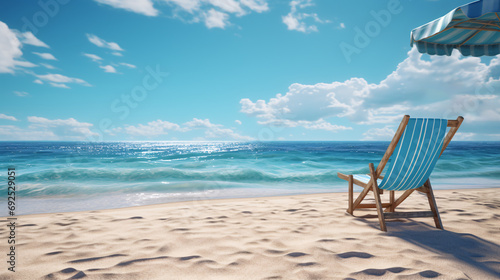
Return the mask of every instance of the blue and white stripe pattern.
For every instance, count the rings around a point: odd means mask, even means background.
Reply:
[[[500,12],[500,0],[482,0],[473,2],[455,9],[444,16],[415,29],[411,33],[411,46],[416,45],[419,52],[434,55],[451,55],[453,49],[457,49],[465,56],[481,56],[485,55],[492,56],[496,55],[500,53],[500,17],[496,13]],[[483,30],[479,31],[480,28],[492,29],[497,31]],[[458,26],[472,29],[457,28]]]
[[[384,178],[378,187],[386,190],[405,190],[414,189],[422,186],[429,177],[440,155],[442,148],[447,127],[447,119],[426,119],[419,118],[415,119],[410,119],[392,155],[385,174]]]
[[[360,181],[366,184],[367,183],[371,180],[371,176],[370,175],[356,174],[357,175],[353,175],[353,179]],[[379,184],[381,183],[381,179],[378,179],[377,182],[377,184]]]

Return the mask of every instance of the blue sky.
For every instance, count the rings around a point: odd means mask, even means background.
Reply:
[[[402,116],[452,118],[463,115],[466,120],[456,138],[463,140],[500,140],[499,58],[463,58],[457,53],[449,57],[430,57],[411,50],[409,36],[412,29],[443,15],[466,1],[348,1],[304,0],[289,1],[243,0],[87,0],[43,0],[39,1],[1,1],[0,10],[0,140],[70,140],[93,141],[138,140],[390,140]]]

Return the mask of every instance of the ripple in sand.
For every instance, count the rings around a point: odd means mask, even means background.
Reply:
[[[180,257],[179,260],[184,261],[185,261],[197,258],[201,258],[201,256],[197,255],[192,255],[190,256]]]
[[[174,229],[170,230],[172,231],[188,231],[191,229],[187,228],[176,228]]]
[[[271,254],[282,254],[286,252],[281,250],[276,250],[268,249],[270,250],[266,250],[265,252]]]
[[[350,251],[352,252],[347,252],[339,254],[336,255],[338,256],[345,259],[348,258],[354,258],[352,257],[359,258],[367,259],[373,257],[375,257],[374,256],[368,253],[364,252],[360,252]]]
[[[399,273],[404,271],[408,269],[401,267],[391,267],[393,268],[381,269],[376,269],[370,268],[372,269],[366,269],[354,274],[363,274],[373,276],[382,276],[388,272],[395,273]]]
[[[307,255],[308,255],[308,254],[301,252],[294,252],[287,254],[287,256],[295,258],[297,257],[301,257]]]
[[[82,271],[80,271],[72,277],[68,279],[81,279],[87,277],[87,275]]]
[[[196,262],[195,264],[217,264],[217,262],[213,260],[208,260],[209,259],[205,260],[201,260]]]
[[[100,257],[87,258],[74,260],[67,262],[70,263],[74,263],[89,262],[103,259],[108,258],[112,258],[117,257],[128,256],[124,254],[113,254],[111,255]]]
[[[337,240],[333,239],[319,239],[321,240],[317,240],[317,242],[337,242]]]
[[[421,277],[428,278],[435,278],[441,275],[440,273],[430,270],[425,270],[427,271],[423,271],[418,273]]]
[[[316,262],[306,262],[304,263],[298,263],[297,266],[303,267],[307,267],[317,265],[319,264]]]
[[[78,271],[74,268],[71,267],[67,268],[66,268],[60,271],[60,272],[65,274],[72,273]]]
[[[55,255],[63,253],[63,251],[55,251],[47,253],[44,255]]]
[[[127,266],[137,262],[144,262],[154,260],[163,259],[167,259],[170,257],[166,256],[159,256],[161,257],[144,258],[136,259],[128,261],[121,262],[116,265],[117,266]]]
[[[17,227],[26,227],[37,226],[37,224],[22,224]]]

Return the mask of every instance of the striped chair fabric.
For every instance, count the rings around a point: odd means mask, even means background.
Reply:
[[[408,123],[405,130],[392,155],[383,180],[378,179],[378,188],[388,190],[405,190],[414,189],[422,186],[428,179],[440,155],[442,148],[447,127],[447,119],[433,119],[411,118]],[[353,177],[361,182],[368,183],[371,179],[369,175],[354,175]]]

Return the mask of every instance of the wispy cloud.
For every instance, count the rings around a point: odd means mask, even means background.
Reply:
[[[21,97],[24,97],[29,95],[29,93],[24,91],[14,91],[14,94]]]
[[[70,87],[65,84],[57,83],[50,82],[49,84],[54,87],[60,88],[64,88],[69,89]]]
[[[241,135],[232,130],[233,129],[226,128],[225,129],[223,125],[211,123],[209,119],[203,119],[193,118],[193,120],[185,123],[184,126],[190,129],[201,129],[205,130],[204,135],[205,133],[205,138],[210,139],[235,140],[244,141],[250,141],[255,139],[252,137]]]
[[[118,73],[116,67],[123,66],[129,68],[136,68],[136,66],[135,65],[123,62],[119,63],[114,63],[103,65],[105,60],[101,57],[97,55],[88,53],[83,53],[83,55],[89,58],[94,62],[95,62],[100,66],[98,67],[102,69],[107,73]]]
[[[52,70],[56,68],[57,67],[55,67],[52,65],[44,63],[40,63],[40,65],[46,67],[44,68],[51,69]]]
[[[282,22],[286,25],[288,30],[293,30],[306,33],[311,32],[317,32],[318,29],[315,23],[328,23],[328,20],[321,20],[316,13],[306,13],[301,11],[308,7],[314,6],[312,0],[295,0],[290,2],[291,10],[287,15],[282,17]]]
[[[65,119],[50,119],[42,117],[30,116],[26,119],[29,123],[27,129],[12,125],[0,125],[0,139],[3,140],[85,140],[92,136],[97,134],[91,131],[93,124],[90,123],[80,122],[73,118]]]
[[[155,137],[161,135],[165,135],[169,133],[169,131],[177,131],[181,130],[180,125],[170,122],[161,120],[157,120],[147,123],[146,125],[140,124],[136,126],[129,125],[124,128],[125,132],[130,135],[135,136]]]
[[[44,53],[34,52],[32,53],[44,59],[49,60],[57,60],[53,55],[49,53]]]
[[[363,134],[363,139],[361,140],[370,141],[376,141],[374,140],[381,141],[390,141],[394,135],[395,133],[394,129],[390,126],[389,125],[382,128],[372,128],[367,131]]]
[[[78,84],[86,86],[90,86],[90,84],[83,80],[78,78],[74,78],[66,76],[59,74],[50,74],[40,75],[34,74],[34,76],[38,78],[39,81],[44,81],[49,82],[52,86],[56,87],[65,88],[70,88],[65,84],[72,83]]]
[[[152,121],[146,124],[130,125],[120,128],[114,130],[117,131],[122,131],[133,137],[139,137],[154,138],[174,132],[178,132],[182,133],[194,130],[201,130],[204,134],[204,139],[227,140],[232,140],[245,141],[254,140],[254,138],[240,134],[231,129],[227,128],[220,124],[212,124],[209,119],[203,119],[193,118],[192,120],[181,125],[167,121],[161,120]]]
[[[84,53],[83,55],[91,59],[92,61],[97,62],[102,60],[102,58],[94,54],[92,54]]]
[[[17,119],[15,117],[7,115],[0,113],[0,119],[10,120],[13,121],[17,121]]]
[[[247,14],[251,12],[261,13],[270,10],[266,0],[159,0],[156,2],[163,2],[169,4],[173,9],[174,16],[192,23],[199,22],[203,22],[207,28],[219,28],[223,29],[230,25],[230,18],[232,14],[239,17]],[[122,9],[148,16],[155,16],[159,15],[160,11],[154,7],[155,2],[148,0],[142,0],[138,1],[130,0],[123,1],[115,0],[94,0],[100,3],[109,5],[115,8]],[[113,53],[119,55],[122,53]]]
[[[106,65],[102,66],[98,66],[106,72],[109,73],[115,73],[117,72],[115,68],[113,66],[109,65]]]
[[[50,48],[47,44],[43,42],[34,36],[32,32],[23,32],[25,33],[17,32],[16,30],[16,34],[23,44],[31,45],[39,47]]]
[[[86,34],[87,37],[90,42],[95,45],[102,48],[105,48],[116,51],[123,51],[123,50],[117,43],[113,42],[108,42],[103,39],[100,38],[95,35],[91,34]]]
[[[118,64],[120,64],[120,65],[130,68],[136,68],[136,66],[132,64],[126,63],[122,63],[124,62]]]
[[[115,8],[123,9],[148,16],[157,16],[159,13],[159,11],[153,7],[153,2],[150,0],[94,0],[97,2],[103,4],[109,5]]]

